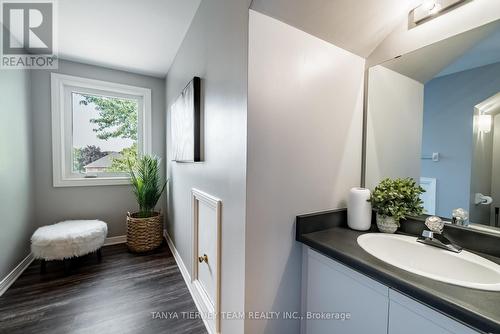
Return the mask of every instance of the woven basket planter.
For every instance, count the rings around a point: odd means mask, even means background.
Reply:
[[[144,218],[138,218],[137,213],[127,214],[127,247],[131,252],[140,253],[151,251],[157,248],[162,244],[163,238],[163,217],[161,213],[155,211],[155,216]]]

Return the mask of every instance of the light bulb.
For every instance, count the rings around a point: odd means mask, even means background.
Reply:
[[[422,6],[425,10],[430,11],[436,6],[436,1],[434,0],[428,0],[424,2],[423,1]]]
[[[428,11],[430,12],[429,13],[433,15],[437,13],[441,10],[442,6],[440,5],[442,4],[436,3],[432,9]]]
[[[439,4],[437,0],[428,0],[422,3],[422,8],[426,10],[429,14],[433,15],[437,13],[441,10],[442,7],[441,4]]]

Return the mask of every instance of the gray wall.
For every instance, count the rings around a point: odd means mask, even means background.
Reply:
[[[130,187],[125,185],[53,188],[52,181],[51,109],[50,84],[50,70],[34,70],[32,74],[32,109],[34,121],[33,133],[34,139],[36,218],[38,225],[45,225],[68,219],[100,219],[107,222],[109,230],[108,236],[117,236],[126,234],[125,219],[126,212],[138,209]],[[67,61],[59,60],[59,69],[54,72],[94,79],[120,83],[148,88],[152,90],[152,109],[153,153],[164,159],[165,146],[164,142],[165,134],[165,83],[163,79],[156,78]],[[158,206],[164,206],[162,201]]]
[[[247,311],[300,312],[301,246],[295,240],[294,222],[296,215],[309,212],[345,207],[349,188],[360,185],[361,165],[362,117],[364,77],[364,59],[277,20],[251,10],[249,38],[247,204],[246,210],[245,293],[245,307]],[[246,320],[245,333],[299,333],[300,321],[291,319],[271,320]]]
[[[191,270],[192,249],[191,244],[191,188],[196,188],[222,199],[222,255],[221,278],[222,282],[221,305],[222,311],[243,312],[244,296],[245,202],[247,79],[248,16],[249,0],[212,0],[202,1],[168,74],[166,79],[167,101],[167,110],[188,82],[195,76],[201,77],[203,90],[205,161],[200,163],[177,163],[168,161],[169,189],[169,213],[168,232],[188,269]],[[222,320],[222,333],[243,333],[243,322],[235,320]],[[168,139],[167,152],[169,152],[170,138]]]
[[[33,177],[33,162],[32,155],[33,151],[32,136],[32,115],[30,111],[30,75],[29,71],[13,70],[2,70],[0,74],[0,183],[0,211],[2,215],[0,222],[0,281],[25,257],[29,254],[30,237],[35,227],[36,220],[34,216]]]
[[[500,63],[493,64],[433,79],[425,85],[422,148],[422,153],[438,152],[442,155],[440,161],[422,160],[421,165],[422,176],[437,178],[436,214],[445,217],[451,217],[452,209],[460,207],[471,210],[471,222],[488,223],[489,214],[487,206],[480,207],[478,212],[475,212],[476,207],[469,202],[475,192],[481,192],[486,195],[490,195],[491,179],[491,152],[487,157],[489,162],[485,163],[485,156],[480,153],[484,150],[490,152],[492,148],[486,149],[483,145],[488,142],[491,147],[491,139],[493,132],[485,135],[485,140],[481,143],[475,143],[476,139],[473,134],[473,124],[474,106],[500,91]],[[481,214],[480,210],[487,210]]]

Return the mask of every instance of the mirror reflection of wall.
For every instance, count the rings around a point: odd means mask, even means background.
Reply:
[[[462,208],[470,212],[470,222],[494,226],[499,226],[498,213],[500,206],[500,22],[497,21],[439,42],[373,67],[369,69],[367,114],[366,125],[365,185],[372,190],[384,177],[413,177],[427,190],[422,196],[426,213],[451,218],[453,209]]]

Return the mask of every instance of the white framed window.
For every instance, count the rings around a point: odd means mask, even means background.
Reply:
[[[151,90],[144,88],[61,74],[51,73],[52,119],[53,187],[113,185],[129,184],[130,180],[127,170],[127,160],[133,161],[140,154],[151,153]]]

